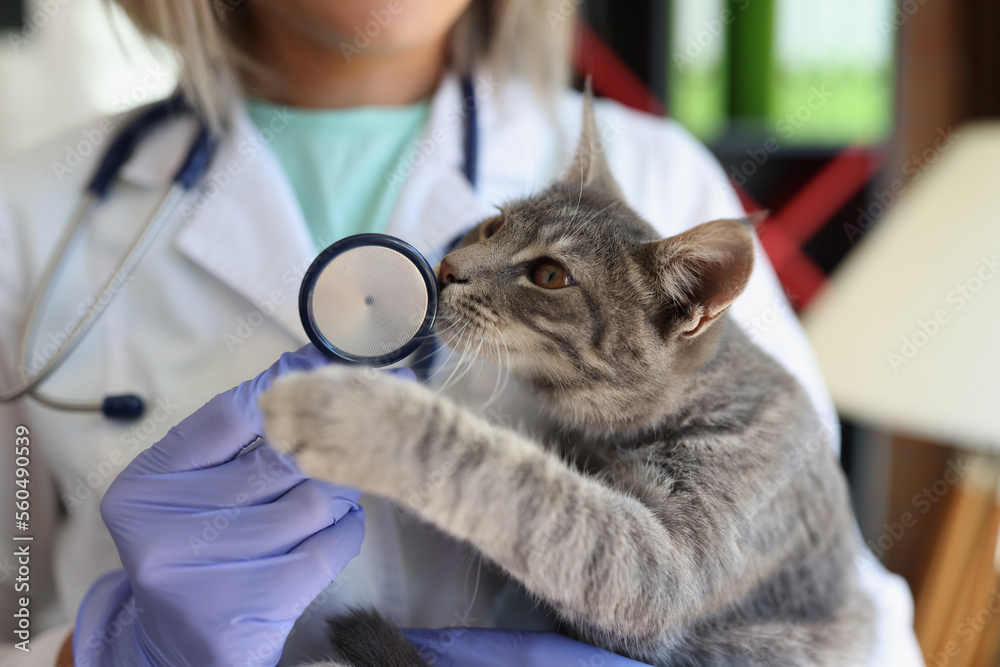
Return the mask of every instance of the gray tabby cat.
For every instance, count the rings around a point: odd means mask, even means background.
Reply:
[[[294,453],[303,472],[386,497],[402,505],[434,474],[445,482],[415,512],[475,548],[555,610],[576,637],[652,665],[862,665],[872,640],[871,604],[858,585],[855,560],[858,550],[843,476],[809,397],[788,372],[751,342],[724,312],[747,285],[755,259],[752,233],[738,220],[711,221],[665,241],[624,202],[599,146],[588,96],[582,138],[569,173],[542,194],[506,205],[500,215],[479,225],[441,264],[440,335],[459,351],[477,350],[519,376],[535,391],[558,427],[545,444],[495,426],[421,386],[372,371],[335,365],[279,380],[261,400],[268,437],[276,448]],[[350,665],[423,665],[413,648],[371,614],[334,621],[335,645]]]

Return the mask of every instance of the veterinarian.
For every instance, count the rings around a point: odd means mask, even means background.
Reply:
[[[305,0],[117,0],[143,33],[173,49],[182,63],[182,90],[177,103],[198,113],[168,113],[149,127],[115,173],[74,253],[66,253],[54,292],[23,355],[17,353],[28,300],[57,249],[57,241],[114,137],[142,113],[100,121],[0,165],[0,382],[5,392],[45,366],[95,301],[108,303],[91,330],[36,390],[48,401],[26,398],[0,404],[3,429],[2,498],[15,502],[15,435],[30,454],[30,524],[23,530],[4,520],[0,664],[52,667],[75,658],[75,665],[288,665],[323,653],[323,617],[356,602],[377,605],[402,627],[455,628],[409,635],[441,665],[637,665],[553,634],[524,634],[478,629],[501,622],[494,591],[475,588],[481,578],[462,550],[378,499],[303,478],[265,446],[233,459],[259,432],[255,397],[278,373],[324,363],[314,350],[285,356],[256,380],[231,389],[306,342],[295,307],[299,281],[318,249],[350,233],[379,230],[404,238],[435,263],[455,236],[492,213],[496,204],[545,186],[565,163],[578,134],[581,99],[566,88],[572,2],[518,0],[362,0],[324,3]],[[601,101],[596,116],[613,171],[629,203],[667,236],[710,219],[743,215],[737,199],[710,153],[674,123]],[[800,378],[836,436],[835,416],[807,342],[763,254],[754,277],[731,311],[758,342]],[[878,608],[879,667],[922,665],[911,629],[912,602],[905,584],[872,560],[859,564]],[[166,203],[163,225],[133,272],[121,270],[121,259],[190,154],[208,159],[189,190]],[[145,397],[145,411],[129,422],[60,404],[136,392]],[[62,162],[81,134],[102,138],[76,167]],[[462,388],[464,400],[486,404],[494,378],[483,377],[477,388]],[[518,413],[514,394],[490,406],[495,418]],[[118,501],[101,515],[101,497],[119,474]],[[192,153],[201,132],[207,150]]]

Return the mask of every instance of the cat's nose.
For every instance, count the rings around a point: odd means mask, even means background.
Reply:
[[[441,288],[443,288],[450,284],[458,282],[458,283],[465,282],[465,280],[461,279],[456,271],[446,259],[443,259],[439,268],[439,283]]]

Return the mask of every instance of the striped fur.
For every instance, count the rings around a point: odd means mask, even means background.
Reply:
[[[747,283],[753,263],[752,236],[739,221],[716,221],[664,241],[620,199],[588,120],[578,153],[567,176],[540,195],[504,206],[500,230],[486,220],[447,259],[456,280],[442,289],[440,333],[452,347],[481,353],[521,377],[540,397],[557,427],[543,443],[495,426],[425,388],[373,371],[336,366],[279,380],[262,400],[267,434],[275,447],[294,452],[305,473],[388,497],[473,546],[556,611],[579,638],[653,665],[862,665],[871,640],[871,604],[859,588],[855,563],[857,549],[845,482],[811,402],[795,380],[726,319],[725,311]],[[531,272],[541,257],[557,260],[571,271],[575,285],[545,290],[532,283]],[[431,478],[444,481],[432,495],[414,493]]]

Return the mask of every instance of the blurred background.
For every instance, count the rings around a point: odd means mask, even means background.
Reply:
[[[1000,665],[1000,607],[998,529],[1000,522],[1000,262],[1000,1],[986,0],[636,0],[625,2],[565,0],[566,12],[579,9],[575,59],[579,76],[592,74],[596,92],[637,108],[675,118],[711,148],[748,209],[772,212],[758,232],[796,311],[766,310],[752,326],[764,329],[780,317],[800,316],[814,345],[843,421],[843,460],[864,539],[883,563],[909,580],[917,601],[916,628],[928,665]],[[72,133],[96,116],[121,113],[168,95],[177,71],[169,57],[144,45],[118,13],[99,0],[0,0],[0,158],[68,132],[66,164],[99,147],[103,137]]]

